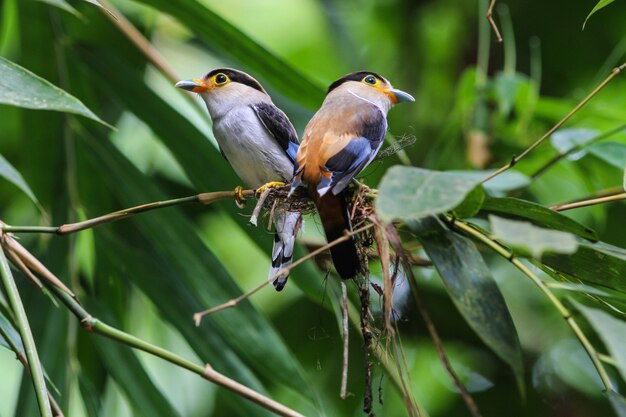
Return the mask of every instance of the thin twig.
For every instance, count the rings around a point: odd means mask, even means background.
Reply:
[[[585,200],[569,203],[556,205],[551,207],[552,210],[557,211],[563,211],[578,208],[591,206],[604,203],[622,200],[626,199],[626,192],[624,193],[620,193],[603,197]]]
[[[83,328],[90,332],[93,332],[125,344],[133,348],[144,351],[195,373],[215,384],[225,388],[251,401],[280,416],[293,417],[303,417],[303,415],[215,371],[208,365],[199,365],[178,356],[173,353],[106,324],[93,316],[83,308],[79,302],[56,286],[50,285],[49,287],[54,295],[76,316]],[[10,236],[6,236],[3,242],[6,249],[7,243],[13,240]],[[0,251],[0,265],[3,258],[1,249]],[[47,413],[45,417],[51,417]]]
[[[15,315],[17,327],[24,346],[24,350],[31,368],[31,375],[39,410],[41,417],[52,417],[52,413],[43,371],[38,355],[33,336],[30,329],[27,316],[14,280],[12,274],[9,264],[4,254],[4,250],[0,247],[0,273],[7,296],[10,308]],[[4,238],[0,232],[0,238]]]
[[[180,80],[174,71],[167,62],[154,47],[132,23],[120,12],[111,4],[106,0],[99,0],[103,7],[103,13],[139,50],[153,65],[173,83]]]
[[[370,216],[370,220],[377,225],[374,233],[374,237],[376,241],[382,269],[384,287],[383,288],[383,319],[386,331],[391,334],[392,332],[391,320],[393,296],[393,286],[390,274],[390,256],[389,245],[384,230],[385,226],[380,219],[373,215]]]
[[[408,276],[409,285],[419,311],[426,325],[428,331],[432,339],[441,362],[453,381],[456,387],[473,417],[480,417],[481,414],[472,396],[467,390],[454,370],[445,352],[444,346],[430,315],[419,294],[416,279],[410,265],[405,262],[404,266],[405,272]],[[386,231],[390,242],[403,261],[406,259],[406,251],[402,246],[401,240],[394,228],[387,228]]]
[[[369,417],[374,417],[375,415],[372,409],[372,391],[371,387],[372,373],[372,363],[370,358],[373,341],[373,335],[368,323],[368,318],[370,313],[369,306],[369,277],[366,272],[362,287],[359,288],[359,296],[361,305],[360,312],[360,321],[361,331],[365,348],[364,370],[365,374],[364,380],[363,411]]]
[[[221,191],[217,192],[202,193],[192,196],[168,200],[149,203],[121,210],[101,216],[80,222],[61,225],[62,226],[18,226],[2,225],[3,232],[22,233],[49,233],[61,235],[66,235],[94,227],[103,224],[119,220],[140,213],[162,208],[188,204],[193,203],[210,204],[217,201],[236,197],[235,191]],[[256,190],[242,190],[243,197],[252,197]]]
[[[589,340],[580,328],[569,309],[558,299],[547,285],[523,263],[515,256],[513,252],[481,231],[475,228],[470,224],[455,218],[447,217],[453,227],[467,234],[483,243],[510,262],[536,284],[560,313],[581,343],[592,361],[607,391],[613,391],[614,387],[599,357],[599,355]]]
[[[342,364],[341,382],[340,391],[340,399],[345,400],[347,396],[347,382],[348,376],[349,354],[349,322],[347,286],[343,280],[341,280],[342,297],[341,301],[342,311],[342,335],[343,341]]]
[[[626,67],[626,62],[620,66],[613,69],[610,75],[602,82],[588,95],[579,103],[562,119],[541,137],[519,155],[513,157],[510,162],[499,169],[482,180],[483,184],[488,181],[501,174],[516,165],[519,161],[525,157],[538,146],[547,138],[564,124],[600,91],[614,78],[622,72]]]
[[[613,135],[621,132],[626,130],[626,123],[616,128],[598,135],[586,142],[577,144],[565,152],[557,154],[543,165],[536,170],[532,175],[531,173],[531,178],[535,179],[543,174],[561,160],[571,155],[600,141],[608,138]]]
[[[394,332],[393,343],[398,369],[405,369],[409,387],[416,385],[412,382],[412,378],[404,350],[399,330],[396,322],[394,325]],[[420,417],[420,413],[417,407],[414,396],[410,395],[409,389],[406,385],[403,377],[402,381],[405,386],[405,394],[404,396],[405,406],[409,412],[410,417]]]
[[[65,417],[63,412],[59,405],[49,391],[48,391],[47,395],[49,400],[52,413],[53,413],[53,417]],[[30,365],[28,365],[28,361],[25,355],[20,352],[16,352],[16,357],[18,361],[22,364],[26,372],[31,375]]]
[[[300,258],[287,267],[280,270],[271,277],[260,284],[256,287],[239,296],[220,305],[204,311],[195,313],[193,317],[196,326],[199,326],[201,321],[204,316],[209,315],[228,308],[232,308],[236,306],[241,302],[272,282],[277,278],[287,273],[297,266],[309,259],[342,242],[349,240],[352,236],[362,232],[372,227],[374,224],[369,224],[351,231],[348,231],[342,236],[331,242]]]
[[[9,347],[15,354],[17,359],[23,366],[26,372],[31,376],[30,366],[28,365],[28,361],[26,357],[19,347],[16,345],[2,326],[0,326],[0,339],[4,339]],[[53,414],[54,417],[65,417],[61,409],[48,390],[48,397]]]
[[[249,220],[248,224],[255,227],[257,226],[257,222],[260,212],[264,205],[266,200],[270,193],[272,189],[270,188],[266,188],[260,196],[256,205]]]
[[[487,9],[486,17],[490,24],[493,30],[496,37],[497,42],[500,43],[503,41],[502,37],[498,28],[493,18],[493,10],[495,6],[496,0],[491,0],[488,10]]]
[[[15,256],[18,262],[13,264],[22,271],[22,267],[27,267],[27,270],[30,271],[30,276],[34,273],[45,281],[65,292],[73,298],[76,298],[75,294],[57,277],[48,270],[44,265],[9,234],[4,234],[2,241],[2,244],[12,256]],[[27,276],[29,272],[24,272]]]

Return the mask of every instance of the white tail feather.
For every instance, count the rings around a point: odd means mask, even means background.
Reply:
[[[277,211],[274,216],[274,224],[276,229],[272,254],[272,264],[270,269],[268,278],[273,277],[283,269],[287,268],[291,265],[295,243],[295,239],[301,223],[301,214],[297,212]],[[281,291],[286,284],[289,274],[288,270],[287,273],[279,276],[272,282],[277,291]]]

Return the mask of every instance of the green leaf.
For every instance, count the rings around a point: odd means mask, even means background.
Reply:
[[[617,368],[623,378],[626,382],[626,322],[619,320],[602,310],[588,307],[574,301],[576,307],[585,317],[603,341],[610,354],[617,361]]]
[[[617,168],[621,170],[626,166],[626,144],[615,142],[603,142],[589,147],[589,153]]]
[[[612,3],[613,3],[614,0],[599,0],[599,1],[594,7],[588,15],[585,20],[583,24],[583,31],[584,29],[586,24],[590,17],[598,11],[603,8]]]
[[[477,214],[480,210],[485,199],[485,195],[484,188],[480,185],[472,190],[467,196],[463,202],[457,207],[453,211],[454,215],[460,218],[467,218],[472,217]]]
[[[505,301],[481,255],[470,240],[446,229],[432,217],[418,222],[409,222],[408,226],[415,233],[437,269],[453,302],[473,330],[497,355],[513,369],[521,392],[524,393],[522,354],[517,333]]]
[[[525,187],[531,183],[530,178],[518,171],[512,170],[508,170],[495,177],[482,185],[488,194],[499,196],[511,191]],[[461,175],[471,179],[481,181],[489,175],[495,172],[494,170],[473,171],[453,170],[446,172],[453,174]]]
[[[324,97],[324,89],[280,58],[262,46],[236,27],[228,22],[196,0],[138,0],[163,12],[171,15],[205,41],[208,48],[231,61],[235,62],[251,73],[262,82],[268,82],[278,92],[296,102],[311,108],[318,108]],[[201,74],[185,74],[184,78],[197,77]]]
[[[38,206],[40,206],[39,202],[34,194],[20,173],[0,154],[0,177],[4,178],[15,185],[21,190]]]
[[[385,222],[396,219],[403,220],[416,220],[431,215],[443,213],[453,209],[463,202],[470,192],[480,183],[480,179],[444,172],[432,171],[414,167],[394,166],[388,170],[382,179],[379,188],[379,193],[376,203],[377,212]]]
[[[624,278],[626,275],[626,250],[601,242],[594,243],[582,242],[578,242],[578,249],[575,254],[570,255],[547,253],[542,257],[542,262],[553,269],[564,274],[575,282],[579,280],[584,282],[608,287],[622,292],[626,292],[626,282]],[[601,265],[601,272],[598,270]]]
[[[571,233],[593,241],[597,241],[597,235],[593,230],[558,212],[536,203],[519,199],[506,197],[508,198],[487,198],[482,205],[481,211],[489,213],[494,213],[502,217],[510,217],[528,220],[539,226]]]
[[[553,147],[562,154],[572,151],[576,148],[583,148],[588,143],[592,141],[601,134],[596,130],[581,128],[571,128],[557,131],[550,136],[550,141]],[[583,149],[567,156],[567,159],[574,161],[583,157],[588,151]]]
[[[162,289],[158,292],[148,291],[155,305],[175,309],[176,319],[172,322],[184,335],[195,349],[202,334],[212,338],[211,344],[216,345],[212,357],[202,355],[207,362],[216,362],[216,354],[233,359],[242,358],[249,365],[276,382],[290,386],[294,383],[305,387],[312,392],[297,361],[268,321],[246,301],[240,304],[236,308],[220,312],[204,319],[200,329],[194,327],[191,319],[194,312],[223,303],[242,294],[240,290],[225,270],[219,259],[201,242],[192,224],[176,209],[154,211],[148,216],[138,216],[133,220],[146,240],[154,244],[154,252],[145,262],[156,262],[156,258],[169,260],[151,274],[147,274],[142,262],[137,269],[137,275],[133,280],[148,279],[146,285]],[[86,134],[88,149],[84,149],[94,169],[99,172],[110,172],[103,179],[124,206],[131,206],[142,201],[156,201],[164,199],[164,195],[158,191],[149,179],[129,163],[110,142],[100,137],[98,141]],[[258,385],[253,375],[244,367],[233,364],[229,366],[230,376],[242,382]],[[185,301],[169,306],[172,298]],[[232,349],[237,355],[226,355],[227,348]],[[209,343],[205,338],[203,344]],[[182,327],[188,329],[184,333]]]
[[[497,100],[499,112],[504,116],[508,116],[513,108],[522,85],[527,82],[527,78],[521,74],[515,73],[511,74],[504,72],[499,72],[495,77],[493,81],[493,87]]]
[[[20,352],[24,351],[20,336],[18,332],[15,328],[11,321],[5,315],[4,306],[1,306],[0,311],[0,344],[13,352],[14,350],[12,346],[16,347]],[[7,340],[2,336],[3,334],[11,340]]]
[[[493,235],[497,239],[502,241],[515,248],[531,254],[535,258],[539,259],[544,252],[550,252],[564,254],[571,254],[575,252],[579,244],[573,234],[565,232],[546,229],[535,226],[528,222],[514,220],[510,220],[496,216],[490,214],[489,218]]]
[[[614,391],[608,391],[606,395],[608,397],[613,409],[618,417],[626,417],[626,399],[619,394]]]
[[[77,17],[81,16],[81,14],[72,6],[65,0],[38,0],[38,1],[49,4],[49,5],[53,6],[70,13]]]
[[[28,70],[0,56],[0,103],[24,108],[44,110],[53,110],[81,115],[105,125],[109,126],[84,105],[81,101]]]
[[[95,341],[94,345],[107,371],[113,378],[121,389],[126,393],[126,397],[135,410],[136,415],[142,415],[170,417],[176,417],[180,415],[154,384],[133,350],[117,342],[104,339]],[[119,324],[114,322],[110,314],[106,314],[103,310],[90,305],[89,310],[107,323],[119,328]]]

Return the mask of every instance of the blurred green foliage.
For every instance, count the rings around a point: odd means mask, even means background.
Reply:
[[[406,162],[432,170],[454,170],[474,184],[486,174],[475,169],[493,169],[507,163],[557,122],[626,58],[625,9],[618,1],[582,25],[594,4],[568,1],[499,3],[495,17],[504,34],[505,44],[495,43],[484,15],[488,2],[389,0],[230,0],[118,0],[112,2],[149,40],[180,78],[194,78],[217,66],[237,66],[258,78],[300,132],[321,101],[325,86],[349,71],[366,69],[378,72],[416,97],[416,104],[393,109],[389,118],[391,135],[415,135],[417,142],[402,153],[373,163],[361,177],[374,188],[390,166]],[[207,362],[225,374],[307,415],[362,416],[363,344],[354,331],[351,337],[349,391],[354,394],[344,401],[338,399],[341,364],[341,338],[336,318],[337,282],[309,262],[293,271],[291,283],[280,295],[267,289],[232,310],[207,318],[198,329],[192,323],[193,312],[224,302],[265,279],[272,238],[262,227],[252,229],[231,201],[205,207],[191,206],[157,211],[70,237],[20,235],[20,242],[74,289],[88,310],[110,323],[200,363]],[[87,1],[3,0],[0,4],[0,55],[73,95],[115,130],[76,115],[0,105],[0,172],[1,221],[14,225],[62,224],[90,218],[128,206],[201,192],[231,189],[240,183],[217,149],[202,102],[189,100],[138,50],[100,8]],[[567,123],[566,148],[554,137],[517,165],[506,181],[485,185],[487,196],[464,214],[505,213],[544,226],[615,245],[583,243],[575,256],[551,254],[540,259],[569,277],[544,267],[556,282],[574,277],[603,290],[563,285],[557,294],[591,303],[621,318],[626,310],[624,259],[626,206],[621,202],[567,212],[565,219],[548,216],[544,207],[624,186],[626,132],[618,128],[626,123],[626,77],[618,77]],[[514,373],[469,327],[434,269],[415,268],[426,304],[440,332],[452,364],[486,416],[598,416],[612,413],[593,365],[575,337],[545,297],[511,264],[480,247],[485,263],[503,295],[522,347],[526,398],[521,399]],[[81,331],[77,321],[24,279],[18,281],[43,364],[67,416],[261,416],[269,413],[174,366]],[[469,415],[442,366],[415,307],[407,300],[399,326],[414,396],[432,417]],[[0,348],[0,416],[37,416],[38,412],[31,383],[10,351]],[[375,412],[385,416],[407,415],[400,396],[378,365],[374,368]],[[619,357],[619,343],[607,338],[605,326],[594,321],[583,329],[598,349]],[[616,129],[613,135],[564,157],[540,175],[534,175],[556,156],[580,144],[580,131],[600,134]],[[303,237],[308,242],[321,242],[320,224],[310,216]],[[14,87],[10,78],[2,76],[0,93]],[[372,263],[372,279],[383,279],[379,264]],[[601,320],[605,313],[582,310],[587,318]],[[610,376],[624,389],[614,368]],[[489,228],[484,215],[475,223]]]

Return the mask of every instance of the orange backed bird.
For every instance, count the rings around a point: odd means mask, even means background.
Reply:
[[[291,192],[303,182],[308,184],[309,193],[317,207],[326,236],[329,242],[341,237],[345,230],[351,230],[348,208],[344,191],[353,178],[361,172],[373,159],[382,145],[387,128],[386,116],[390,108],[397,103],[414,101],[413,97],[407,93],[396,89],[384,78],[372,72],[359,71],[348,74],[331,84],[321,107],[309,122],[305,129],[294,167],[294,176],[291,186]],[[360,271],[360,263],[356,248],[355,241],[352,239],[330,248],[332,260],[339,275],[345,280],[353,277]]]

